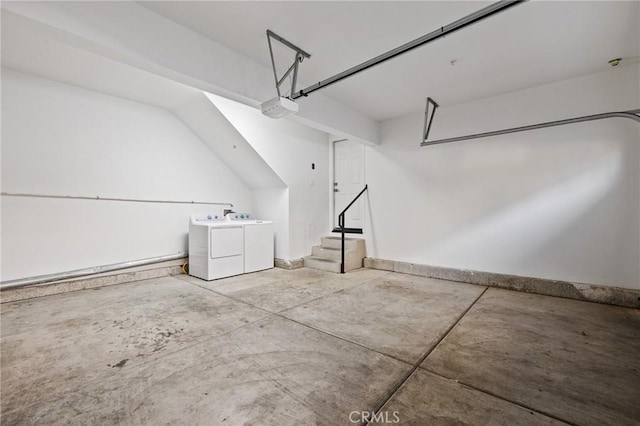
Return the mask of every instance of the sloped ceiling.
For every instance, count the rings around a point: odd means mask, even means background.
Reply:
[[[252,189],[286,187],[284,183],[202,92],[192,87],[47,37],[24,26],[20,20],[9,19],[6,12],[3,17],[2,66],[110,95],[163,108],[172,112],[210,149],[235,172],[239,179]]]
[[[254,189],[286,187],[283,181],[233,125],[211,101],[203,92],[189,101],[173,109],[174,113],[219,157],[251,188]]]
[[[95,91],[167,109],[171,109],[184,103],[198,95],[200,91],[186,85],[145,71],[140,69],[54,39],[34,31],[9,12],[3,10],[2,19],[2,66]]]
[[[56,68],[46,64],[41,68],[42,61],[56,61],[57,54],[37,55],[16,29],[24,30],[46,39],[38,48],[47,50],[48,40],[108,59],[212,93],[255,107],[274,96],[273,78],[270,68],[132,1],[116,2],[107,1],[83,2],[38,2],[4,1],[2,5],[2,44],[12,44],[22,63],[35,70]],[[377,120],[319,93],[312,98],[305,98],[300,104],[300,111],[289,119],[331,133],[366,143],[379,144]],[[78,71],[69,83],[84,85],[84,74]],[[3,47],[2,66],[14,66],[9,55],[5,55]],[[90,74],[95,70],[78,68]]]

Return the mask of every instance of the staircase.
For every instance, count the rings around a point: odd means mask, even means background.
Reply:
[[[341,238],[336,236],[327,236],[321,238],[321,245],[312,247],[312,255],[304,258],[304,266],[312,268],[331,272],[340,273],[341,259]],[[363,267],[363,260],[366,254],[365,249],[365,240],[357,238],[345,238],[345,272]]]

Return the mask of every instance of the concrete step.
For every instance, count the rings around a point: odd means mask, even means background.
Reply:
[[[312,268],[336,273],[340,273],[340,261],[338,260],[327,259],[322,257],[314,256],[305,256],[304,259],[304,266]],[[362,267],[362,259],[359,260],[355,259],[349,262],[345,262],[345,272],[352,270],[357,269]]]
[[[326,236],[321,238],[321,246],[329,248],[334,248],[341,249],[341,237],[337,236]],[[345,250],[352,249],[356,249],[360,248],[364,251],[365,245],[365,240],[360,238],[345,238]]]
[[[340,273],[340,261],[333,260],[320,257],[316,256],[305,256],[304,259],[304,266],[307,267],[336,273]]]
[[[327,259],[336,260],[340,260],[341,252],[342,251],[338,248],[327,247],[321,246],[313,246],[311,256],[321,257]]]
[[[327,259],[341,261],[341,248],[336,248],[320,246],[313,246],[311,256],[321,257]],[[345,260],[351,260],[364,257],[362,250],[356,249],[345,249]]]
[[[326,236],[321,238],[321,245],[312,247],[312,255],[304,258],[304,266],[327,271],[340,273],[341,247],[341,237],[337,236]],[[356,238],[345,238],[345,272],[363,267],[363,260],[366,255],[365,244],[364,239]]]

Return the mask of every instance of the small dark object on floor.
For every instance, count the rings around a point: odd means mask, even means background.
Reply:
[[[117,363],[118,364],[112,365],[108,364],[109,367],[114,368],[122,368],[127,363],[128,359],[124,359]]]

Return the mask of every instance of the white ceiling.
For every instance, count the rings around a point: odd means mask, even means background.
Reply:
[[[322,90],[327,95],[380,121],[423,110],[426,96],[431,96],[442,105],[450,105],[531,87],[559,80],[606,70],[608,60],[617,57],[635,58],[640,55],[640,2],[594,1],[530,1],[499,14]],[[303,83],[315,83],[438,28],[486,6],[490,2],[340,2],[336,1],[316,2],[307,1],[287,2],[194,2],[188,1],[146,2],[142,5],[265,65],[270,65],[265,30],[270,29],[311,53],[313,58],[302,62],[300,78]]]
[[[2,66],[107,94],[168,109],[179,106],[199,95],[200,91],[191,87],[137,68],[47,37],[29,28],[25,21],[9,11],[3,10],[1,22],[2,30]]]

